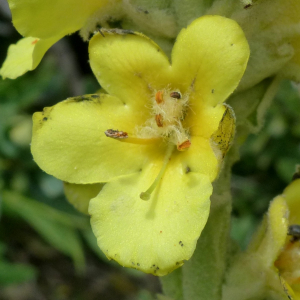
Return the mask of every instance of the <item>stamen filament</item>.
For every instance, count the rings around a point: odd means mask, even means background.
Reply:
[[[143,200],[149,200],[151,195],[151,194],[157,186],[162,178],[164,174],[168,163],[175,147],[173,146],[175,145],[170,144],[167,149],[164,159],[162,167],[159,173],[152,184],[151,185],[146,191],[141,193],[139,197]]]

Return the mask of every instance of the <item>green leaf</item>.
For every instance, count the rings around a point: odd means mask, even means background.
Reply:
[[[37,275],[37,270],[33,267],[29,265],[21,264],[14,264],[3,261],[0,261],[0,286],[6,286],[8,285],[21,283],[32,280],[36,279]]]
[[[75,267],[78,272],[82,272],[84,268],[85,262],[82,244],[78,233],[75,228],[81,228],[89,226],[87,222],[86,218],[75,217],[65,213],[60,212],[46,205],[25,197],[17,193],[8,191],[3,191],[3,199],[4,205],[24,219],[28,223],[50,244],[55,248],[71,258],[74,262]]]
[[[160,279],[162,286],[164,294],[171,297],[175,300],[183,300],[182,281],[182,268],[179,268],[174,271],[166,276],[161,277]]]
[[[141,290],[138,294],[136,298],[138,300],[155,300],[151,294],[151,293],[145,290]]]

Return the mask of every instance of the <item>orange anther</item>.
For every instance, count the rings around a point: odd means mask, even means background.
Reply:
[[[191,145],[191,144],[190,140],[187,140],[179,144],[177,144],[177,148],[179,151],[183,151],[188,149]]]
[[[33,45],[37,43],[38,41],[38,39],[35,39],[34,42],[33,40],[31,44]]]
[[[156,123],[158,127],[163,127],[163,118],[161,114],[157,114],[155,117]]]
[[[156,91],[155,98],[156,102],[159,104],[163,102],[163,92],[162,91],[158,91],[157,93]]]

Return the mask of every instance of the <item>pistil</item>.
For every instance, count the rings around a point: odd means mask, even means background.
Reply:
[[[162,167],[160,171],[154,181],[148,189],[140,194],[140,198],[143,200],[149,200],[151,196],[152,193],[158,185],[164,174],[168,163],[175,147],[171,144],[169,144],[165,155]]]

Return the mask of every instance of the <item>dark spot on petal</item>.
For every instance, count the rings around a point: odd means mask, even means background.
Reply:
[[[140,266],[139,262],[138,264],[137,262],[137,266]]]
[[[176,262],[176,265],[180,265],[180,262]]]
[[[45,117],[44,116],[43,121],[47,121],[48,119],[49,118]]]
[[[213,94],[215,90],[213,89],[211,91]]]
[[[232,42],[231,46],[235,45],[233,44]]]
[[[248,4],[244,6],[244,9],[246,9],[252,6],[252,4]]]
[[[185,174],[186,173],[187,175],[190,171],[191,172],[190,166],[189,168],[187,165],[186,170]]]

